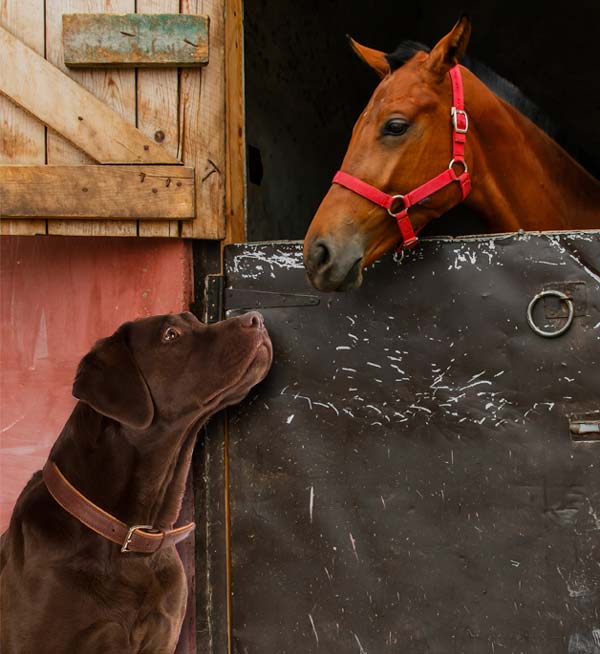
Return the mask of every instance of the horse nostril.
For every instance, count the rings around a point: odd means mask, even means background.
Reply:
[[[310,253],[309,261],[313,270],[321,270],[329,264],[331,260],[331,252],[325,241],[319,241],[312,246]]]
[[[263,319],[261,314],[253,311],[245,314],[241,317],[241,321],[243,326],[247,328],[259,328],[264,324]]]

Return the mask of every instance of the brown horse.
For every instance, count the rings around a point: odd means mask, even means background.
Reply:
[[[451,183],[415,202],[408,213],[415,232],[462,201],[483,217],[490,231],[587,229],[600,227],[600,184],[552,139],[515,108],[497,96],[467,68],[457,65],[466,50],[471,28],[468,17],[462,17],[450,32],[430,52],[418,51],[405,62],[352,41],[353,50],[383,78],[355,125],[341,169],[342,178],[360,180],[390,196],[394,194],[406,194],[447,170],[455,152],[452,135],[456,135],[456,117],[453,130],[450,109],[457,99],[450,73],[453,68],[462,79],[465,107],[470,124],[461,123],[461,133],[465,131],[464,164],[456,173],[470,174],[471,191],[467,195],[461,184]],[[397,244],[400,238],[397,223],[383,207],[339,182],[334,183],[324,198],[307,232],[304,247],[305,264],[312,284],[322,291],[344,291],[361,286],[363,269]]]

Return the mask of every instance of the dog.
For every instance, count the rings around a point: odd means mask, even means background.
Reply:
[[[125,323],[113,335],[98,342],[79,364],[72,393],[79,400],[51,451],[43,470],[35,473],[18,498],[7,530],[2,536],[0,566],[1,634],[0,641],[2,654],[173,654],[184,617],[187,595],[186,577],[174,544],[192,533],[194,523],[173,528],[179,513],[195,440],[201,426],[216,412],[243,399],[252,387],[265,377],[272,363],[272,345],[260,314],[254,312],[206,326],[189,313],[160,315]]]

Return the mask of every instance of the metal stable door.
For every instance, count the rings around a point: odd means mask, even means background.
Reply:
[[[275,360],[270,376],[229,417],[229,472],[231,620],[232,652],[242,654],[352,653],[363,654],[484,654],[600,654],[600,233],[530,234],[422,242],[399,266],[390,257],[366,270],[363,288],[350,294],[319,294],[306,283],[300,243],[229,246],[226,250],[225,307],[228,315],[256,307],[263,313],[274,344]],[[571,300],[543,296],[532,310],[532,321],[545,331],[558,330],[573,309],[572,326],[559,338],[542,338],[526,322],[529,301],[543,290],[558,290]]]

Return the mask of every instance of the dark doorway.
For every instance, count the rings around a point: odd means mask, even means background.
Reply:
[[[377,83],[377,78],[351,51],[344,35],[349,34],[369,46],[392,52],[400,40],[410,38],[431,46],[449,30],[463,11],[469,14],[474,24],[468,53],[516,85],[554,121],[565,136],[565,146],[596,177],[600,171],[600,91],[594,47],[600,16],[600,4],[591,0],[561,4],[559,10],[540,0],[520,3],[466,0],[459,4],[430,0],[416,2],[337,0],[322,2],[311,0],[245,0],[245,70],[247,141],[249,146],[248,179],[248,240],[301,239],[343,156],[355,120]],[[483,225],[461,207],[459,218],[436,220],[435,233],[460,234],[482,231]]]

